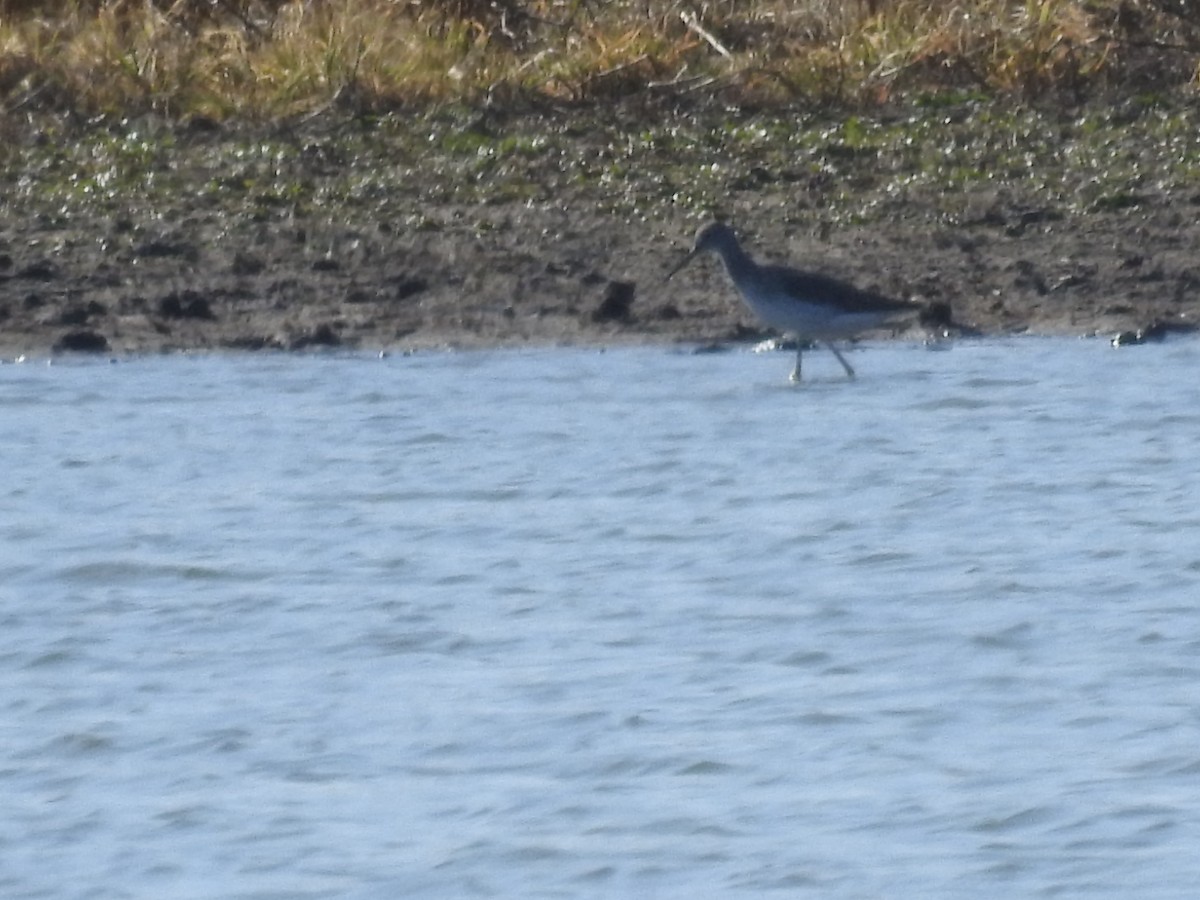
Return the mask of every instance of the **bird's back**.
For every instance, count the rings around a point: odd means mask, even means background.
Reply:
[[[740,273],[735,281],[747,304],[765,323],[782,331],[794,332],[804,337],[827,339],[846,337],[883,325],[918,311],[912,304],[859,288],[845,281],[820,273],[803,271],[780,265],[755,265]]]

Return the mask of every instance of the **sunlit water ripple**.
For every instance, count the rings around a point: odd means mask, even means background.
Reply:
[[[811,384],[790,388],[784,355],[692,355],[662,349],[513,351],[402,357],[208,356],[0,367],[0,429],[6,473],[0,488],[0,704],[0,895],[7,897],[674,897],[783,895],[822,897],[1191,897],[1200,878],[1200,342],[1113,351],[1099,341],[968,342],[941,354],[906,345],[869,345],[849,383],[828,354],[807,361]]]

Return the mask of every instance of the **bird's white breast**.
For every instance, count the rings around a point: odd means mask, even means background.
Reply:
[[[824,302],[818,298],[797,298],[787,294],[762,289],[757,286],[748,286],[741,293],[748,306],[765,323],[776,329],[808,338],[833,339],[849,337],[882,324],[890,317],[885,313],[847,311],[830,302]]]

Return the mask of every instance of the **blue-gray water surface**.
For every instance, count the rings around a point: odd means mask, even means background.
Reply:
[[[960,344],[943,353],[903,344],[865,346],[852,383],[827,352],[806,357],[806,386],[787,385],[787,355],[692,355],[667,349],[501,351],[404,357],[203,356],[0,366],[0,798],[0,895],[7,898],[628,897],[1195,897],[1200,874],[1200,341],[1114,351],[1101,341],[1028,339]]]

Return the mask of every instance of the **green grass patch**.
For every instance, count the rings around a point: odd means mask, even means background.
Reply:
[[[121,218],[155,220],[147,211],[179,209],[178,197],[194,197],[194,215],[239,216],[301,228],[305,222],[345,222],[367,231],[378,227],[437,228],[440,215],[470,216],[495,204],[574,205],[610,212],[616,221],[728,214],[763,195],[787,200],[776,214],[788,220],[844,225],[922,216],[933,224],[972,222],[971,199],[996,193],[1044,218],[1099,213],[1128,214],[1157,198],[1200,193],[1200,116],[1192,104],[1129,109],[1098,105],[1069,113],[1004,102],[971,101],[956,107],[910,107],[903,113],[839,114],[718,110],[655,119],[599,113],[482,119],[466,106],[380,116],[349,127],[292,132],[268,126],[222,129],[201,133],[136,119],[83,128],[51,120],[39,137],[7,146],[0,181],[12,216],[72,218],[107,208],[119,235]]]

